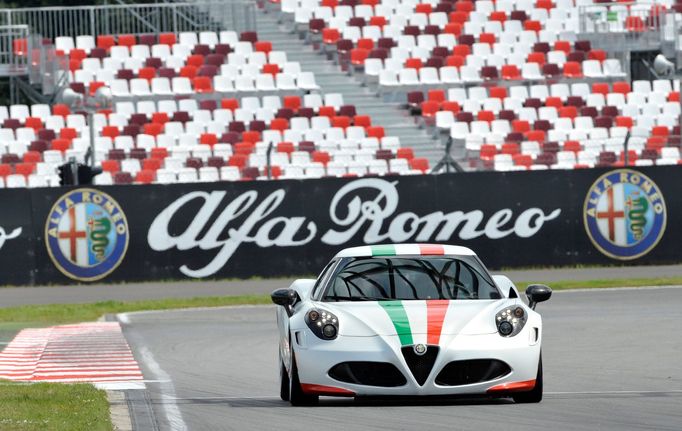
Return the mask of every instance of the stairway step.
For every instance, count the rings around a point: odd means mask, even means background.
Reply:
[[[431,134],[418,127],[414,119],[396,103],[383,102],[374,91],[363,84],[362,76],[352,76],[342,70],[319,51],[314,50],[311,44],[300,38],[298,33],[291,31],[292,26],[290,16],[285,25],[278,24],[279,12],[271,11],[270,13],[256,12],[256,20],[260,38],[273,42],[273,50],[286,51],[288,60],[299,62],[302,70],[314,73],[321,94],[338,93],[342,94],[344,103],[355,105],[359,115],[371,115],[373,125],[383,126],[387,135],[398,137],[403,145],[412,147],[418,157],[427,157],[433,166],[443,155],[443,148],[439,141],[433,139]]]

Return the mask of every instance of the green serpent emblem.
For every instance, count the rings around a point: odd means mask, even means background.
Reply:
[[[108,236],[111,230],[111,221],[107,218],[93,219],[92,228],[90,233],[91,247],[92,252],[93,252],[99,261],[104,260],[105,256],[104,254],[109,243],[109,239]]]
[[[644,197],[637,198],[630,198],[629,203],[630,209],[627,214],[628,218],[630,221],[630,228],[636,240],[640,240],[642,238],[646,224],[646,218],[645,216],[649,207],[649,201]]]

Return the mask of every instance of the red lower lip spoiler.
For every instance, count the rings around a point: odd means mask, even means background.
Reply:
[[[340,396],[354,397],[356,395],[355,392],[345,389],[336,387],[320,385],[312,384],[307,384],[301,383],[301,388],[304,393],[312,395]]]
[[[536,380],[532,380],[506,383],[494,386],[488,389],[486,393],[512,392],[520,392],[529,391],[535,388]]]

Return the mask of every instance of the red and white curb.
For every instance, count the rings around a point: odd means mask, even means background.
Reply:
[[[139,388],[144,386],[142,373],[123,334],[119,322],[94,322],[34,329],[23,329],[0,353],[0,379],[30,382],[62,382],[67,383],[88,382],[104,388]]]

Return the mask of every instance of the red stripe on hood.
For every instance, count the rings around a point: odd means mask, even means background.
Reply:
[[[432,345],[438,345],[444,320],[449,306],[449,300],[426,300],[427,310],[427,344]]]

